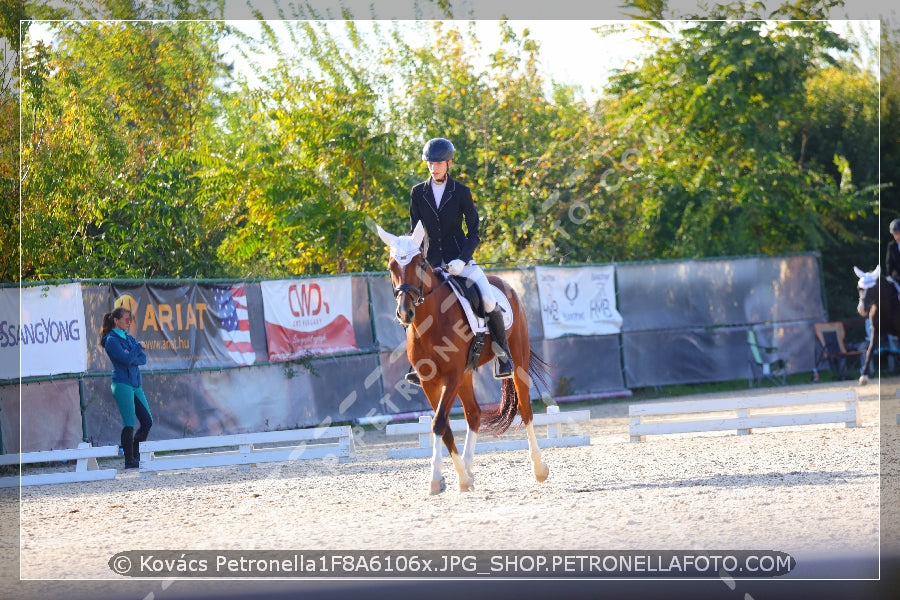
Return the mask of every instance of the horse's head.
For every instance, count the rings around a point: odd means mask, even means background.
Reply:
[[[859,279],[857,287],[859,296],[859,300],[857,308],[859,314],[863,317],[868,317],[873,305],[877,305],[878,301],[880,273],[880,264],[872,271],[867,273],[854,266],[854,272]]]
[[[415,307],[423,302],[426,295],[425,287],[429,279],[430,268],[421,251],[421,245],[424,238],[425,232],[421,222],[419,222],[411,235],[396,236],[385,231],[379,226],[375,225],[379,236],[390,249],[389,268],[394,294],[397,300],[396,316],[404,326],[409,325],[415,317]]]

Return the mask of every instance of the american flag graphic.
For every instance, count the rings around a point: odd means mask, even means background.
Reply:
[[[227,351],[235,363],[242,365],[249,365],[255,363],[255,353],[251,343],[249,317],[244,283],[230,286],[215,286],[215,309],[221,320],[220,334]]]

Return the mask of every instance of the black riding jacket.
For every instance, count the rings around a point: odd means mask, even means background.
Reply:
[[[426,234],[423,244],[426,258],[433,266],[440,266],[455,259],[459,259],[466,263],[473,258],[474,251],[480,243],[479,232],[479,219],[470,190],[467,186],[453,179],[449,176],[441,201],[440,207],[436,208],[431,182],[431,178],[412,187],[410,198],[410,230],[412,231],[420,220],[423,224]],[[466,232],[462,231],[465,220]]]
[[[894,239],[888,244],[885,261],[885,275],[890,277],[895,281],[900,282],[900,246]]]

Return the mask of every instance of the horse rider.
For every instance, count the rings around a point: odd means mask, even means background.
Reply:
[[[449,172],[454,160],[455,146],[447,139],[438,137],[427,141],[422,152],[422,160],[426,162],[430,175],[429,179],[414,186],[411,191],[409,208],[411,232],[420,221],[426,231],[423,243],[424,256],[432,266],[444,268],[451,275],[464,277],[476,285],[480,292],[490,334],[493,341],[492,347],[497,359],[493,377],[500,379],[512,377],[513,371],[502,312],[484,272],[474,261],[473,254],[480,242],[479,233],[479,217],[469,187],[450,177]],[[421,385],[419,376],[411,365],[405,379],[411,383]]]
[[[887,279],[895,286],[900,294],[900,219],[895,219],[890,223],[889,230],[893,237],[892,241],[888,243],[885,262],[885,272]]]

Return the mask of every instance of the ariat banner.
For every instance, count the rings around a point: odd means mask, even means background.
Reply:
[[[269,360],[274,362],[290,360],[308,355],[332,354],[357,350],[357,345],[352,323],[352,298],[351,277],[331,278],[261,282]]]
[[[191,283],[177,286],[143,285],[132,287],[117,285],[111,286],[112,308],[123,306],[130,309],[134,317],[130,333],[139,341],[143,342],[148,361],[146,369],[188,369],[196,367],[239,366],[254,364],[256,355],[250,340],[250,321],[244,284],[202,285]]]
[[[536,267],[535,270],[545,339],[557,338],[566,335],[603,335],[620,333],[623,318],[617,310],[613,266],[568,268],[564,267]]]
[[[14,379],[20,377],[45,376],[66,373],[83,373],[86,369],[85,317],[80,284],[70,284],[21,288],[21,314],[20,311],[20,290],[16,288],[0,288],[0,379]]]

